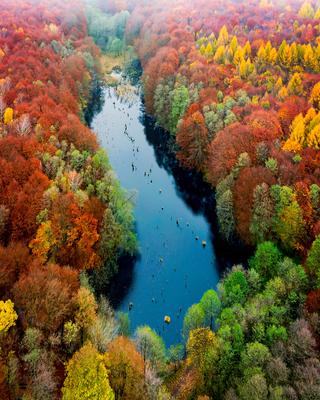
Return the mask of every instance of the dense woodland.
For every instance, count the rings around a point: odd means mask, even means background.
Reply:
[[[0,13],[0,240],[0,397],[4,399],[134,399],[181,400],[189,399],[262,400],[315,400],[320,398],[320,156],[320,1],[223,0],[93,1],[84,3],[80,0],[43,2],[3,0]],[[250,246],[253,255],[246,266],[237,265],[225,273],[216,290],[209,290],[185,314],[180,344],[167,349],[162,340],[148,325],[131,332],[128,315],[114,313],[108,302],[108,288],[118,268],[118,259],[124,254],[134,254],[137,250],[131,203],[115,178],[105,153],[100,149],[95,136],[85,124],[84,114],[91,97],[93,82],[101,76],[99,58],[102,50],[116,56],[130,52],[128,70],[141,63],[143,71],[142,81],[146,110],[173,138],[177,157],[183,166],[200,171],[215,191],[217,220],[222,237],[232,245]]]

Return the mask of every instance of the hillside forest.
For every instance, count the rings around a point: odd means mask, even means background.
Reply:
[[[195,0],[108,0],[2,0],[0,11],[0,399],[44,400],[48,399],[157,400],[315,400],[320,398],[320,35],[320,2],[316,0]],[[105,56],[123,60],[123,73],[141,85],[146,112],[160,128],[169,132],[172,150],[182,167],[201,174],[216,197],[212,213],[216,218],[220,237],[228,246],[246,249],[251,255],[245,262],[224,271],[217,286],[205,292],[185,313],[180,342],[167,348],[162,337],[147,324],[131,331],[129,313],[114,311],[109,301],[110,289],[121,272],[121,258],[138,256],[139,246],[135,228],[134,206],[129,193],[121,187],[105,152],[90,127],[91,110],[104,85],[104,60]]]

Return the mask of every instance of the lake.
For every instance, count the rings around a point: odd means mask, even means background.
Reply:
[[[178,343],[180,339],[183,317],[189,306],[199,301],[203,293],[210,288],[215,288],[222,271],[232,263],[232,254],[224,248],[215,232],[214,199],[213,192],[199,175],[181,168],[170,150],[170,145],[172,141],[167,133],[155,126],[154,122],[145,114],[142,99],[138,90],[129,90],[123,97],[118,89],[109,87],[103,90],[104,101],[100,110],[93,118],[91,126],[98,136],[101,144],[106,150],[111,164],[123,187],[127,189],[134,200],[135,206],[134,210],[140,253],[137,259],[123,261],[119,274],[111,291],[111,300],[116,309],[129,313],[132,331],[139,325],[148,324],[163,337],[167,345]],[[170,325],[163,322],[166,315],[172,319]],[[129,312],[130,302],[132,307]]]

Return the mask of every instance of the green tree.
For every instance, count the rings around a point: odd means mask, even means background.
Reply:
[[[261,372],[263,370],[268,362],[272,358],[269,349],[264,345],[258,342],[253,343],[248,343],[246,346],[246,350],[242,353],[241,358],[241,367],[243,371],[244,375],[251,375],[251,371],[256,372],[258,368]]]
[[[62,390],[62,400],[69,400],[94,399],[105,400],[114,400],[115,398],[114,393],[110,385],[108,377],[108,372],[106,366],[106,360],[93,346],[90,342],[85,345],[77,352],[73,356],[67,364],[66,369],[67,375]]]
[[[185,340],[187,340],[189,336],[190,331],[195,329],[204,327],[205,325],[206,316],[204,311],[200,304],[193,304],[187,311],[184,318],[183,325],[183,336]]]
[[[306,265],[308,269],[308,270],[310,274],[315,275],[319,274],[320,270],[320,236],[317,236],[312,245],[309,251],[308,256],[306,261]]]
[[[268,241],[260,244],[258,246],[254,256],[249,260],[250,269],[251,268],[255,269],[265,281],[270,279],[275,276],[278,272],[279,264],[283,258],[282,254],[274,243]]]
[[[156,369],[161,369],[165,360],[165,345],[163,339],[153,330],[149,326],[145,325],[137,328],[135,335],[135,340],[137,348],[143,358],[144,362],[149,361],[152,366]]]
[[[129,314],[127,313],[122,312],[118,312],[116,315],[117,320],[119,324],[119,334],[123,336],[129,337],[130,335],[130,321]]]
[[[264,241],[270,237],[271,230],[272,224],[272,219],[274,212],[274,207],[272,199],[269,192],[269,186],[265,183],[261,183],[263,184],[257,186],[254,191],[254,200],[252,218],[250,228],[250,232],[252,236],[255,243],[259,243]]]
[[[266,380],[263,374],[257,374],[252,376],[239,386],[239,396],[240,400],[268,400],[268,388]]]
[[[213,324],[215,317],[216,319],[219,314],[221,309],[221,302],[219,298],[217,293],[213,289],[209,289],[211,290],[206,291],[202,297],[199,303],[203,310],[205,315],[205,323],[207,327],[208,325],[212,331],[213,328]]]
[[[111,42],[109,46],[107,51],[111,53],[114,56],[119,56],[123,53],[124,47],[124,43],[121,39],[117,38],[114,38]]]
[[[172,133],[176,133],[177,127],[177,125],[179,121],[183,116],[190,102],[189,93],[188,89],[186,87],[182,85],[174,89],[172,96],[171,106],[170,127],[170,132]]]
[[[216,207],[217,211],[217,215],[219,226],[219,230],[224,238],[228,241],[231,241],[234,236],[235,228],[235,224],[233,204],[233,196],[232,192],[229,188],[219,196],[217,196],[217,202]]]
[[[288,250],[296,249],[299,245],[299,241],[304,230],[304,222],[301,209],[296,199],[296,196],[292,189],[286,186],[273,185],[271,189],[271,192],[275,202],[275,208],[276,214],[273,220],[273,228],[278,237],[281,241],[284,248]]]
[[[233,269],[219,285],[219,289],[221,293],[222,303],[226,305],[239,304],[243,304],[247,297],[249,291],[249,287],[248,282],[242,267],[237,266],[233,268]]]

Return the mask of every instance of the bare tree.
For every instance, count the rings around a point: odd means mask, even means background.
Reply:
[[[29,116],[28,114],[24,114],[16,121],[15,126],[17,134],[21,136],[26,136],[30,133],[31,129],[31,125]]]
[[[2,95],[0,95],[0,118],[1,122],[4,114],[4,112],[6,108],[6,104],[4,100]]]

